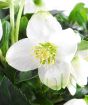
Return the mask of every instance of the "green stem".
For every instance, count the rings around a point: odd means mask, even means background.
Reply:
[[[15,42],[14,37],[14,28],[15,30],[14,25],[15,25],[14,22],[14,4],[13,0],[12,0],[10,4],[10,17],[11,29],[11,43],[13,44]]]
[[[16,23],[15,38],[15,41],[18,41],[19,37],[19,31],[20,25],[20,21],[23,9],[25,0],[22,0],[21,2],[21,6],[20,6],[17,18]]]

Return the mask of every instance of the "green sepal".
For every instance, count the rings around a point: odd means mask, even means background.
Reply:
[[[78,44],[78,49],[79,51],[86,50],[88,49],[88,41],[84,40],[83,39],[79,45]]]
[[[0,0],[0,9],[5,9],[9,8],[10,0]]]

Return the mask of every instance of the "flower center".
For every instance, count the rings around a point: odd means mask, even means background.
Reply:
[[[34,54],[37,59],[39,59],[41,64],[47,64],[45,63],[50,64],[54,64],[56,59],[57,48],[54,44],[47,42],[45,43],[40,43],[39,45],[34,47]]]
[[[42,1],[43,0],[33,0],[35,4],[35,5],[40,6],[43,4]]]

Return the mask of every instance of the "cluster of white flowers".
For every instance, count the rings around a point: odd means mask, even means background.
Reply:
[[[10,65],[20,71],[24,71],[33,70],[37,68],[38,68],[38,72],[41,82],[47,86],[55,90],[59,90],[66,87],[68,88],[72,95],[74,95],[76,91],[76,84],[80,85],[78,86],[83,86],[87,84],[88,68],[88,62],[85,60],[80,52],[77,52],[77,46],[79,42],[80,44],[81,39],[78,33],[76,33],[71,29],[70,28],[63,30],[62,29],[60,24],[50,13],[41,11],[34,14],[31,18],[28,23],[27,30],[27,36],[28,38],[23,39],[11,46],[7,53],[6,58],[6,59],[9,64]]]
[[[11,46],[7,52],[6,57],[6,59],[9,65],[20,71],[26,71],[33,70],[37,68],[38,68],[38,72],[41,82],[50,88],[54,90],[60,90],[61,88],[65,88],[67,87],[71,94],[74,95],[76,91],[76,84],[80,85],[78,86],[83,86],[87,84],[88,70],[88,63],[86,59],[85,54],[87,54],[87,51],[83,52],[77,51],[77,47],[78,45],[81,41],[80,35],[79,34],[75,32],[70,28],[63,30],[60,24],[56,19],[57,18],[53,17],[49,12],[46,11],[55,9],[62,10],[62,9],[60,6],[63,6],[62,5],[58,3],[58,0],[52,0],[54,1],[46,0],[38,0],[40,1],[34,0],[25,0],[26,2],[25,1],[24,13],[34,13],[30,20],[29,20],[26,32],[27,32],[27,37],[29,38],[25,38],[21,40],[20,40]],[[70,104],[74,102],[72,101],[71,101],[68,103],[63,105],[77,105],[81,102],[85,103],[81,100],[75,102],[75,104]],[[2,29],[1,20],[0,22],[0,40],[2,36]],[[66,7],[66,3],[67,1],[63,1],[63,0],[59,2],[65,5],[64,7]],[[74,3],[74,0],[73,1],[73,4],[71,0],[70,3],[75,5],[75,3],[79,2],[81,2],[76,0]],[[82,105],[87,105],[85,104],[79,104]],[[68,5],[70,5],[69,2]],[[64,11],[65,8],[63,8]]]

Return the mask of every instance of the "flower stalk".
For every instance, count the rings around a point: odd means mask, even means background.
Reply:
[[[13,44],[15,42],[14,33],[15,31],[14,28],[15,30],[14,25],[15,27],[14,19],[15,21],[14,16],[14,1],[12,0],[10,3],[10,17],[11,29],[11,43]]]
[[[21,17],[24,5],[25,0],[21,0],[21,5],[19,9],[17,18],[16,23],[15,38],[16,43],[17,42],[19,38],[19,34],[20,22]]]

